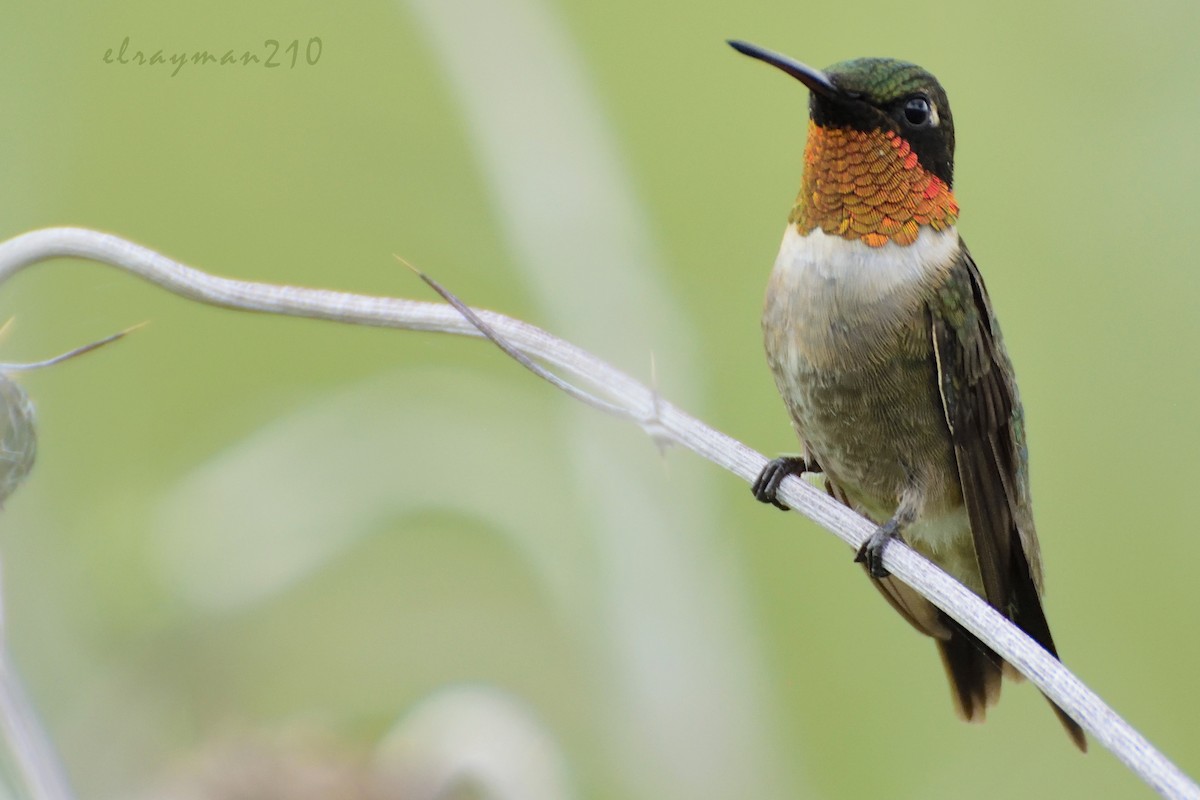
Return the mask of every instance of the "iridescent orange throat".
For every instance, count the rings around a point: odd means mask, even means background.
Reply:
[[[941,231],[955,224],[959,209],[951,189],[943,180],[924,169],[908,143],[892,131],[863,132],[851,129],[824,128],[810,121],[802,186],[789,220],[805,236],[818,227],[827,234],[860,240],[872,247],[881,247],[890,240],[900,245],[912,245],[924,224]]]

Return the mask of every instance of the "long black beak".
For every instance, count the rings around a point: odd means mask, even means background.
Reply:
[[[737,40],[728,40],[728,44],[740,53],[774,66],[803,83],[808,88],[815,93],[831,99],[836,99],[842,95],[825,73],[787,57],[749,43]]]

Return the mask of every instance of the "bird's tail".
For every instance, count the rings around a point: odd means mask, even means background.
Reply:
[[[963,719],[974,722],[983,722],[987,709],[999,699],[1002,673],[1019,682],[1024,677],[977,638],[948,617],[943,620],[952,633],[948,639],[939,639],[937,644],[951,687],[956,710]],[[1039,603],[1036,607],[1036,614],[1015,615],[1013,621],[1054,656],[1058,657]],[[1087,752],[1087,741],[1083,729],[1056,704],[1047,697],[1048,701],[1074,744],[1083,752]],[[1036,620],[1029,617],[1041,618],[1041,629],[1037,630]]]
[[[956,711],[962,719],[972,722],[984,722],[987,709],[999,700],[1002,676],[1006,674],[1012,679],[1020,680],[1024,677],[977,638],[911,588],[892,577],[871,581],[895,609],[918,631],[935,639],[951,688]],[[1030,579],[1027,586],[1019,585],[1015,597],[1018,601],[1012,615],[1012,621],[1058,659],[1057,652],[1037,594]],[[1087,742],[1082,728],[1051,700],[1053,708],[1074,744],[1083,752],[1087,752]]]

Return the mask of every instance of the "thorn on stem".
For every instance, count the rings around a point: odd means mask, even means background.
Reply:
[[[505,339],[489,325],[471,308],[464,303],[455,295],[436,281],[399,256],[395,256],[399,261],[407,266],[419,277],[453,307],[485,337],[491,341],[510,357],[535,374],[571,396],[597,409],[644,425],[643,421],[637,418],[626,409],[595,396],[561,378],[535,362],[527,355]]]
[[[29,371],[55,365],[93,351],[118,340],[135,331],[148,325],[149,321],[143,321],[99,340],[83,345],[61,354],[41,361],[26,363],[0,363],[0,372],[8,372]],[[7,331],[12,319],[0,326],[0,335]]]

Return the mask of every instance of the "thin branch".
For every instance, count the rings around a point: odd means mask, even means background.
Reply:
[[[60,228],[34,231],[0,244],[0,283],[30,264],[56,257],[76,257],[102,262],[136,275],[167,290],[196,301],[234,309],[329,320],[343,323],[477,336],[483,333],[453,307],[440,304],[240,281],[209,275],[115,236],[82,229]],[[1200,800],[1200,788],[1069,671],[1028,636],[966,588],[910,548],[893,543],[883,554],[885,567],[967,628],[1027,677],[1158,793],[1167,798]],[[676,408],[636,381],[584,351],[529,324],[488,311],[472,310],[482,324],[528,357],[550,365],[590,387],[585,394],[601,394],[644,427],[687,448],[749,482],[756,478],[767,458]],[[873,531],[873,525],[812,486],[792,477],[780,487],[780,499],[857,549]]]

